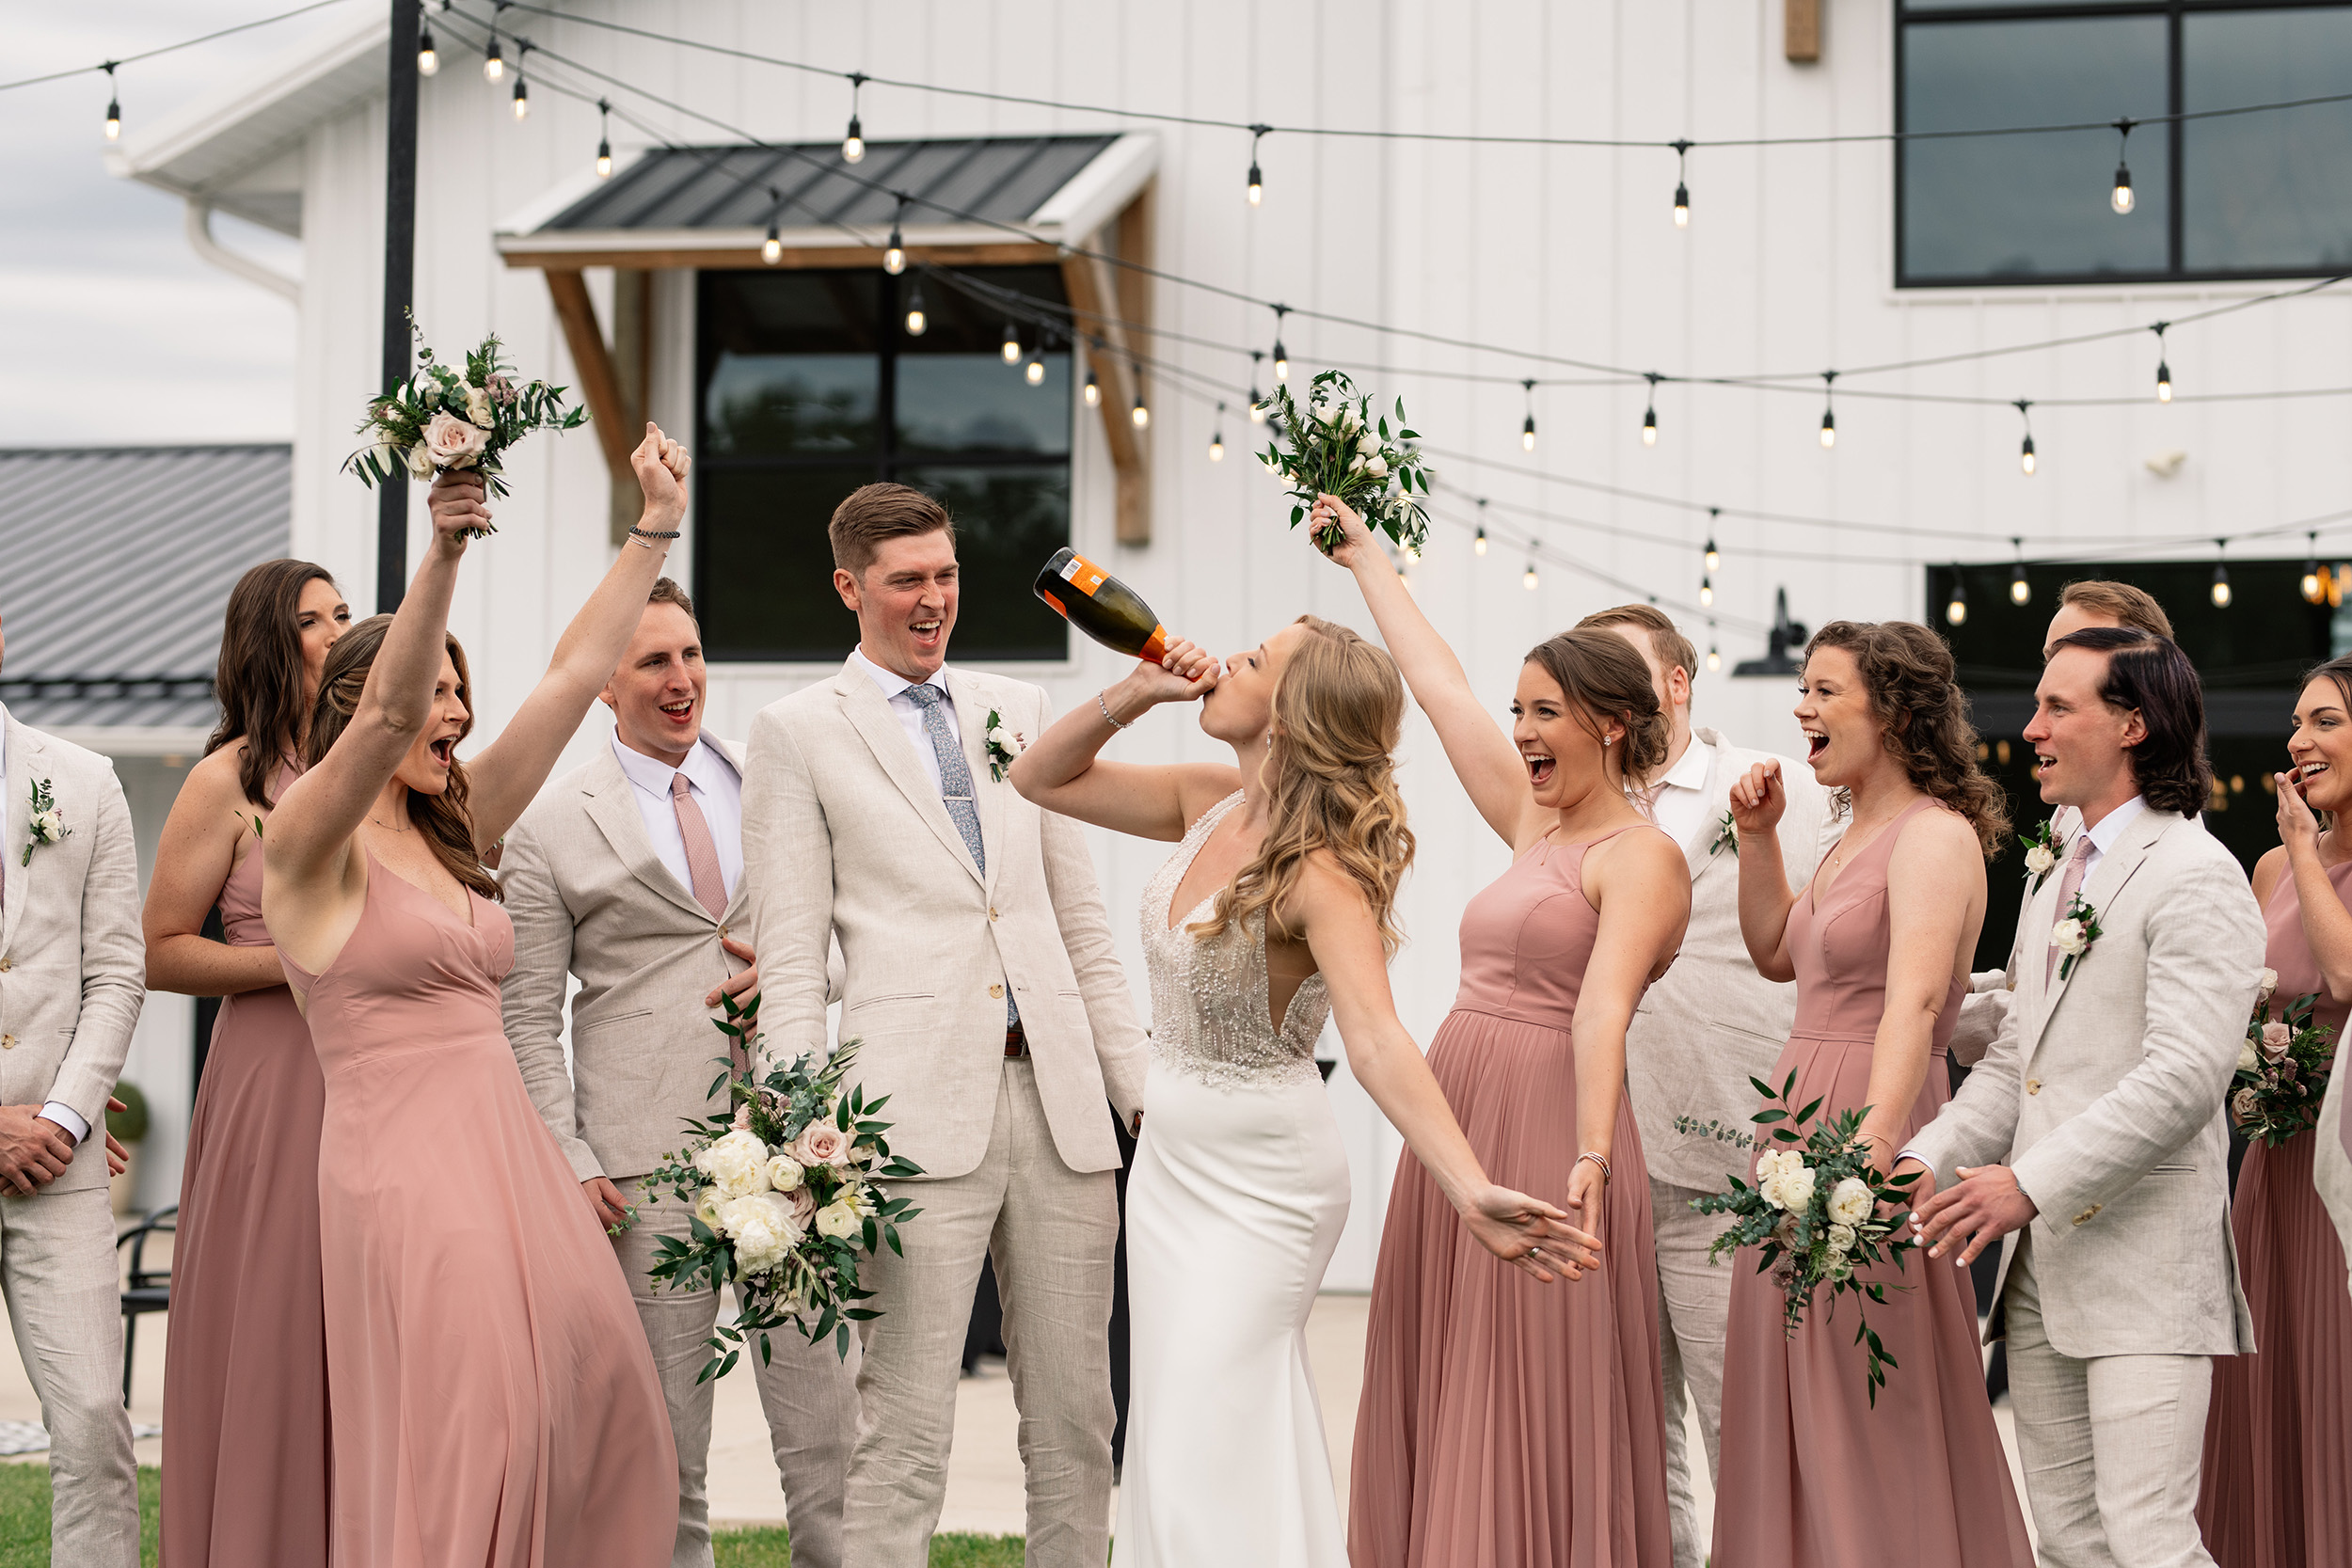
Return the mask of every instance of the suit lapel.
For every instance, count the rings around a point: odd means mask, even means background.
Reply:
[[[915,755],[910,738],[873,681],[850,667],[835,682],[835,692],[842,700],[842,712],[872,752],[878,763],[932,832],[977,880],[986,882],[946,808],[940,795]]]
[[[982,879],[984,889],[993,893],[1001,856],[993,851],[1001,843],[1006,812],[1006,796],[1013,786],[993,779],[986,759],[986,736],[989,715],[993,705],[966,674],[951,670],[946,672],[946,684],[956,706],[959,731],[972,776],[987,866]]]
[[[0,951],[5,951],[8,939],[19,927],[29,888],[31,868],[20,863],[30,831],[30,789],[37,763],[35,736],[0,707],[0,725],[5,725],[6,778],[5,841],[0,841],[0,853],[10,857],[0,876],[5,876],[5,893],[0,897]]]
[[[2171,824],[2185,820],[2177,815],[2143,808],[2086,879],[2078,894],[2081,899],[2102,917],[2145,860],[2152,847]],[[2049,979],[2033,976],[2044,988],[2034,1036],[2026,1053],[2030,1057],[2074,974],[2079,973],[2095,949],[2088,950],[2068,974],[2058,972],[2066,968],[2063,958],[2055,969],[2047,963],[2048,933],[2066,913],[2058,905],[2058,890],[2062,881],[2062,869],[2056,869],[2034,903],[2042,907],[2040,928],[2042,937],[2037,950]]]
[[[1693,733],[1692,745],[1705,747],[1708,757],[1708,777],[1702,793],[1704,805],[1701,823],[1694,836],[1682,847],[1693,881],[1719,857],[1710,852],[1723,816],[1728,809],[1728,780],[1721,749],[1706,731]]]
[[[595,764],[595,774],[584,803],[586,812],[630,874],[652,891],[701,919],[708,919],[708,912],[660,860],[647,835],[634,789],[608,744]]]

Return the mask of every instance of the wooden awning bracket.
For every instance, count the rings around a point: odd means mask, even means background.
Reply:
[[[1149,405],[1148,379],[1140,362],[1149,346],[1133,341],[1124,324],[1150,321],[1149,277],[1129,268],[1115,268],[1099,254],[1064,253],[1060,263],[1076,331],[1088,336],[1087,356],[1103,392],[1099,412],[1116,478],[1115,535],[1120,545],[1140,547],[1152,543],[1150,429],[1134,423],[1134,409]],[[1115,235],[1115,253],[1120,256],[1150,255],[1151,185],[1147,185],[1084,249],[1099,253]]]
[[[615,546],[626,542],[626,530],[637,518],[643,496],[630,464],[630,454],[640,440],[642,418],[625,390],[597,320],[593,301],[580,270],[548,268],[545,276],[591,418],[590,422],[604,456],[612,483],[611,538]]]

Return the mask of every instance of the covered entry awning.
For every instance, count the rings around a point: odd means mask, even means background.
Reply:
[[[1147,435],[1127,415],[1146,394],[1128,326],[1150,321],[1148,277],[1079,250],[1146,260],[1151,252],[1150,192],[1158,149],[1152,135],[1101,134],[870,142],[860,164],[846,163],[838,142],[646,149],[604,181],[588,174],[559,188],[498,230],[495,244],[509,267],[544,269],[619,497],[636,495],[627,457],[638,427],[647,344],[645,275],[661,270],[880,267],[895,219],[910,261],[946,266],[1051,264],[1060,267],[1080,336],[1101,346],[1092,362],[1105,391],[1100,414],[1118,481],[1118,535],[1124,544],[1150,540]],[[616,268],[616,348],[609,347],[580,275],[588,267]],[[774,261],[763,254],[771,224],[779,245]]]

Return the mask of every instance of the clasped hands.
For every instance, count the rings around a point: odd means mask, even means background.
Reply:
[[[1961,1180],[1951,1189],[1937,1192],[1935,1173],[1914,1156],[1897,1162],[1897,1173],[1907,1164],[1921,1173],[1912,1189],[1914,1227],[1920,1242],[1928,1246],[1929,1259],[1940,1259],[1955,1247],[1962,1248],[1955,1266],[1967,1267],[1986,1249],[2012,1231],[2022,1229],[2039,1214],[2038,1205],[2021,1190],[2012,1169],[2004,1165],[1957,1166]]]
[[[1541,1282],[1550,1283],[1558,1274],[1573,1281],[1600,1263],[1600,1238],[1568,1224],[1566,1212],[1521,1193],[1490,1183],[1473,1193],[1460,1210],[1463,1222],[1483,1247]],[[1572,1179],[1570,1207],[1583,1208]]]
[[[40,1117],[39,1105],[0,1105],[0,1195],[29,1196],[62,1176],[72,1162],[77,1145],[72,1133],[57,1123]],[[110,1131],[103,1137],[110,1175],[119,1175],[127,1168],[129,1155]],[[127,1110],[125,1103],[110,1096],[106,1107],[110,1111]]]

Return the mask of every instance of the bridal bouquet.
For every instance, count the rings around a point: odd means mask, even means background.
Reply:
[[[2265,969],[2263,984],[2238,1059],[2230,1103],[2236,1125],[2246,1137],[2277,1147],[2317,1123],[2334,1055],[2333,1030],[2311,1022],[2317,993],[2311,993],[2280,1007],[2277,1018],[2271,1017],[2277,973]]]
[[[1731,1177],[1730,1191],[1692,1200],[1694,1211],[1729,1215],[1734,1221],[1712,1243],[1709,1260],[1749,1245],[1762,1248],[1757,1273],[1770,1272],[1784,1292],[1785,1332],[1793,1337],[1818,1290],[1826,1285],[1832,1297],[1848,1293],[1857,1297],[1856,1344],[1866,1345],[1869,1402],[1885,1382],[1884,1369],[1899,1365],[1867,1323],[1862,1300],[1885,1305],[1885,1284],[1855,1277],[1867,1266],[1891,1259],[1899,1269],[1916,1240],[1902,1234],[1915,1172],[1883,1178],[1869,1165],[1869,1147],[1859,1135],[1866,1110],[1844,1111],[1803,1138],[1791,1128],[1813,1118],[1822,1103],[1819,1099],[1793,1112],[1788,1101],[1797,1078],[1793,1069],[1779,1093],[1754,1077],[1751,1082],[1769,1106],[1751,1119],[1772,1131],[1758,1137],[1682,1117],[1675,1128],[1750,1148],[1773,1143],[1757,1158],[1755,1186]],[[1898,1212],[1879,1218],[1880,1205],[1897,1204]]]
[[[845,1041],[820,1069],[808,1053],[760,1077],[755,1068],[725,1070],[710,1088],[727,1085],[733,1115],[689,1122],[696,1136],[644,1180],[647,1192],[666,1188],[691,1207],[691,1242],[664,1236],[648,1276],[674,1289],[735,1283],[740,1309],[709,1343],[715,1354],[696,1381],[723,1376],[734,1367],[748,1338],[757,1336],[763,1364],[770,1358],[769,1330],[789,1325],[816,1345],[831,1334],[845,1359],[851,1323],[881,1315],[857,1304],[874,1294],[858,1284],[859,1260],[883,1244],[901,1252],[897,1226],[919,1213],[907,1198],[886,1196],[880,1180],[922,1175],[920,1167],[888,1150],[887,1123],[872,1118],[889,1097],[867,1101],[861,1086],[842,1087],[861,1042]],[[725,999],[727,1018],[717,1024],[756,1060],[755,1029],[732,999]]]
[[[573,430],[589,419],[585,407],[564,407],[564,388],[538,380],[520,382],[501,355],[501,341],[493,333],[467,356],[463,373],[437,361],[417,333],[419,367],[409,378],[370,402],[358,432],[371,440],[346,459],[343,467],[371,487],[392,478],[404,468],[414,478],[427,481],[442,470],[470,469],[482,474],[492,498],[507,496],[500,459],[506,450],[532,430]]]
[[[1344,372],[1326,371],[1313,377],[1309,407],[1302,414],[1285,383],[1278,386],[1271,403],[1275,436],[1260,459],[1271,473],[1289,482],[1292,527],[1299,525],[1320,494],[1333,494],[1362,516],[1370,529],[1386,531],[1400,546],[1418,553],[1426,538],[1426,507],[1413,494],[1429,495],[1428,467],[1411,443],[1419,434],[1406,427],[1401,397],[1394,404],[1396,429],[1392,435],[1388,417],[1374,415],[1370,394],[1359,394]],[[1314,541],[1327,552],[1340,542],[1334,527]]]

